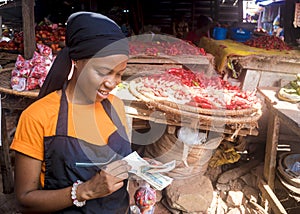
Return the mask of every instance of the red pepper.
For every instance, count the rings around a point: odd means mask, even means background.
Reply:
[[[195,96],[194,99],[194,101],[201,104],[204,103],[211,104],[207,99],[197,96]]]

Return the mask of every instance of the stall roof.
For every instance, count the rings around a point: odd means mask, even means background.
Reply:
[[[273,4],[281,4],[285,3],[285,0],[256,0],[256,4],[258,4],[260,6],[267,6]]]

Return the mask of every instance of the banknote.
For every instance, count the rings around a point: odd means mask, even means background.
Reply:
[[[146,166],[142,166],[141,170],[142,172],[153,173],[159,173],[168,172],[174,169],[176,165],[176,161],[174,160],[172,161],[171,161],[167,163],[159,165],[151,165],[151,164]]]
[[[162,190],[163,189],[172,183],[173,179],[160,173],[161,172],[165,172],[163,171],[169,170],[169,171],[175,168],[175,161],[172,161],[165,164],[159,165],[152,165],[142,158],[141,158],[137,152],[134,152],[122,159],[127,161],[131,168],[130,172],[138,176],[146,181],[154,188],[158,190]]]
[[[139,176],[146,181],[154,188],[158,190],[162,190],[166,187],[172,183],[173,179],[167,176],[163,175],[159,173],[149,173],[145,172],[147,173],[141,173],[141,174],[137,176]]]

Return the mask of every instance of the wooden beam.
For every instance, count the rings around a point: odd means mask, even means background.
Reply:
[[[3,189],[3,193],[5,194],[9,194],[13,192],[14,190],[13,170],[12,168],[9,151],[9,147],[10,143],[8,139],[6,123],[6,120],[4,108],[1,108],[1,116],[2,114],[1,121],[1,140],[2,144],[0,147],[0,160],[2,179]]]
[[[22,8],[23,26],[24,46],[24,55],[25,59],[31,59],[35,50],[36,46],[35,35],[35,29],[34,10],[34,0],[22,0]]]
[[[263,179],[260,179],[258,186],[263,195],[265,196],[267,200],[270,205],[270,207],[274,213],[275,214],[287,214],[287,212],[270,187]]]
[[[1,25],[0,30],[0,37],[2,37],[2,16],[0,16],[0,27]]]
[[[278,115],[271,113],[269,116],[266,145],[266,149],[264,169],[264,176],[267,182],[267,183],[271,189],[274,189],[275,176],[276,160],[278,141],[280,123]]]

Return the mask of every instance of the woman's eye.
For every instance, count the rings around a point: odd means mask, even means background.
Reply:
[[[98,76],[102,77],[106,75],[101,72],[97,72]]]
[[[110,72],[104,69],[98,69],[97,72],[98,75],[101,76],[109,75]]]

